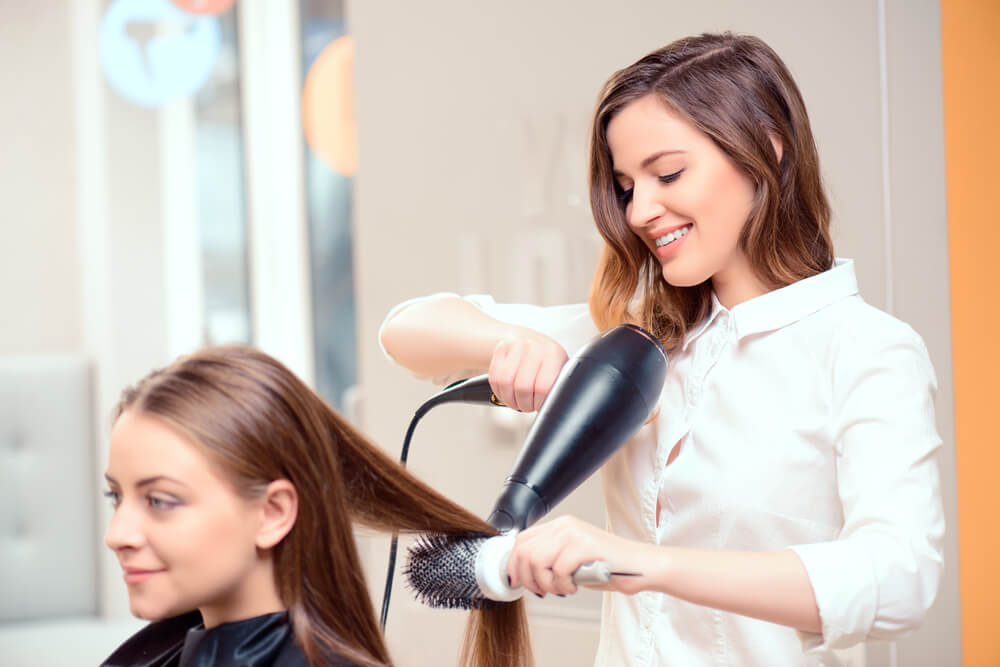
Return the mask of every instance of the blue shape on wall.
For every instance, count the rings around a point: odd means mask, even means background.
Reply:
[[[107,10],[100,29],[100,54],[102,69],[111,87],[124,98],[140,106],[155,108],[177,99],[192,95],[207,81],[215,65],[221,46],[221,32],[218,17],[192,14],[182,10],[168,0],[115,0]]]

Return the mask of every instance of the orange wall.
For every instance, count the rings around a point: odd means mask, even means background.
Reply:
[[[942,50],[948,210],[948,232],[951,287],[958,508],[959,577],[962,617],[962,647],[965,666],[1000,665],[1000,636],[996,624],[996,610],[1000,600],[1000,441],[997,416],[1000,412],[1000,355],[997,340],[1000,336],[1000,113],[1000,2],[996,0],[941,0]]]

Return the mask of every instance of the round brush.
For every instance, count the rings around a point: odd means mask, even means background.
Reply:
[[[440,608],[477,609],[515,600],[523,595],[524,588],[510,586],[506,569],[508,557],[514,545],[515,533],[493,536],[487,534],[456,536],[435,534],[420,537],[408,550],[408,559],[404,574],[417,599],[430,607]],[[594,561],[578,568],[572,578],[575,584],[584,586],[606,584],[612,576],[635,576],[635,573],[613,572],[604,561]]]

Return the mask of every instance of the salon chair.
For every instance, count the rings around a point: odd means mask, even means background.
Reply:
[[[133,617],[103,618],[97,562],[103,546],[103,529],[98,517],[101,489],[94,421],[93,376],[89,362],[79,357],[0,357],[0,665],[63,667],[99,664],[120,642],[144,624]]]

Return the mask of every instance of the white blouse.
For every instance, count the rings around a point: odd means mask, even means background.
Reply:
[[[936,594],[941,574],[944,525],[935,452],[942,443],[936,431],[934,409],[935,376],[923,341],[909,326],[865,303],[858,293],[852,260],[838,260],[833,269],[727,309],[714,298],[710,315],[671,353],[658,418],[645,427],[602,468],[608,530],[629,539],[694,548],[740,550],[792,549],[805,565],[821,615],[823,635],[802,633],[786,627],[704,607],[655,592],[605,594],[597,665],[753,665],[841,665],[833,651],[869,639],[890,639],[918,627]],[[598,333],[585,304],[550,308],[497,304],[487,295],[465,297],[492,317],[543,332],[562,344],[570,355]],[[415,299],[393,308],[388,320]],[[676,447],[676,458],[667,464],[669,454]]]

